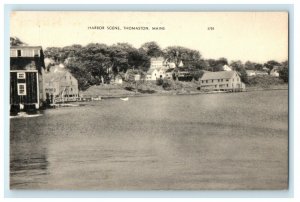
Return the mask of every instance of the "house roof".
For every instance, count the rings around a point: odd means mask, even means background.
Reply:
[[[170,72],[174,71],[174,68],[171,68],[165,71],[167,72],[165,73]]]
[[[47,82],[53,82],[58,81],[67,74],[68,71],[63,68],[60,67],[56,65],[56,66],[51,67],[49,72],[44,73],[44,81]]]
[[[42,46],[11,46],[10,49],[38,49],[36,48],[41,49],[42,49]]]
[[[236,71],[220,71],[218,72],[205,72],[202,77],[201,80],[217,79],[228,79],[233,77],[234,75],[235,73],[236,75]]]

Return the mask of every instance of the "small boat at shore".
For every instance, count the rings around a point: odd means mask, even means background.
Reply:
[[[125,98],[120,98],[120,100],[124,101],[128,101],[130,99],[127,97]]]

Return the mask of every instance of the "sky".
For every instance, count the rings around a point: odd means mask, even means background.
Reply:
[[[156,41],[162,49],[171,46],[181,46],[193,49],[198,50],[204,59],[226,57],[228,61],[235,60],[259,62],[265,62],[269,60],[276,60],[280,62],[288,59],[288,12],[107,12],[88,12],[24,11],[13,11],[10,16],[10,35],[17,37],[29,45],[41,45],[43,48],[55,46],[60,47],[76,44],[86,45],[89,43],[103,43],[110,45],[120,42],[128,42],[138,49],[144,42]],[[125,27],[141,27],[148,28],[148,30],[126,30]],[[119,29],[111,30],[108,27],[119,27]],[[151,30],[158,27],[162,27],[162,30]],[[100,29],[93,29],[94,25],[102,28]]]

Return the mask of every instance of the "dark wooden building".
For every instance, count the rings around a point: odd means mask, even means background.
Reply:
[[[11,111],[39,109],[42,105],[45,100],[43,85],[43,73],[45,68],[43,51],[41,46],[12,46],[10,49],[10,101]]]

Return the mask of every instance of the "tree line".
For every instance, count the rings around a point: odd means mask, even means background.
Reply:
[[[129,69],[138,72],[147,72],[150,67],[150,59],[154,57],[162,57],[170,62],[174,62],[175,68],[179,68],[180,63],[182,62],[184,66],[194,71],[205,69],[205,61],[203,60],[199,51],[179,46],[170,46],[165,49],[161,49],[159,45],[155,42],[148,42],[143,44],[138,49],[127,43],[118,43],[110,46],[105,44],[91,43],[85,46],[77,45],[68,46],[60,48],[58,47],[49,47],[44,50],[44,54],[46,58],[51,58],[54,62],[54,64],[49,64],[48,68],[52,65],[62,63],[66,64],[65,65],[78,80],[80,89],[85,89],[92,85],[98,85],[102,83],[109,83],[111,79],[120,74],[124,74]]]
[[[129,69],[135,72],[146,73],[150,67],[150,59],[154,57],[162,57],[169,62],[173,62],[175,65],[175,71],[179,69],[180,63],[182,62],[184,68],[196,75],[195,78],[201,77],[203,70],[212,71],[223,71],[224,65],[227,65],[239,73],[243,82],[247,83],[248,81],[246,70],[251,70],[262,71],[265,66],[268,70],[268,74],[275,66],[280,66],[280,75],[287,83],[288,77],[288,63],[287,61],[280,63],[274,60],[271,60],[265,63],[258,63],[247,61],[244,63],[238,60],[229,62],[226,58],[222,57],[218,59],[204,59],[199,51],[179,46],[170,46],[164,49],[162,49],[156,42],[152,41],[143,44],[138,48],[133,47],[130,43],[119,43],[112,45],[108,45],[100,43],[91,43],[85,46],[75,44],[70,46],[60,47],[49,47],[44,50],[45,58],[49,58],[53,60],[53,63],[49,64],[47,70],[52,65],[63,63],[68,70],[78,79],[79,87],[82,91],[92,85],[98,85],[102,83],[109,83],[111,79],[120,74],[121,75],[125,73]],[[11,37],[11,46],[16,45],[25,45],[22,41],[16,37]]]

